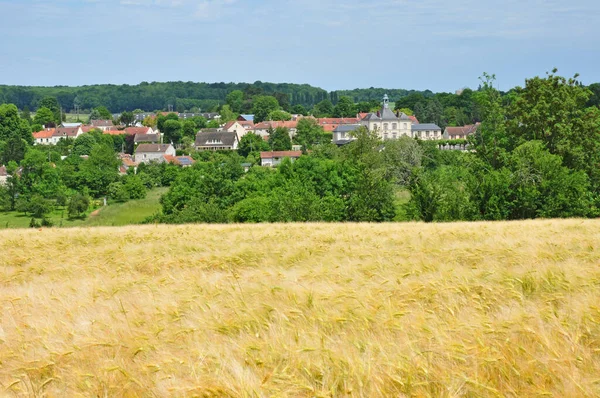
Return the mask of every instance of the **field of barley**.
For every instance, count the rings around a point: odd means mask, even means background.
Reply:
[[[502,223],[407,224],[335,224],[143,226],[0,231],[0,396],[199,397],[389,397],[600,396],[600,220],[546,220]]]

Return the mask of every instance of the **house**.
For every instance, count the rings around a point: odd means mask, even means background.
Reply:
[[[268,137],[268,132],[270,128],[275,129],[279,127],[283,127],[288,129],[290,137],[292,137],[296,135],[298,121],[266,121],[254,125],[254,133],[262,137]]]
[[[443,139],[447,140],[462,139],[467,139],[470,135],[475,134],[481,124],[479,123],[474,124],[456,127],[446,127],[443,134]]]
[[[422,124],[416,124],[412,125],[411,129],[413,138],[418,138],[424,140],[442,140],[442,131],[440,127],[435,124],[431,123],[424,123]]]
[[[134,174],[137,173],[137,169],[138,163],[134,161],[132,156],[128,154],[120,154],[120,156],[122,163],[119,169],[120,174],[124,175],[127,174],[128,170],[133,167],[134,173]]]
[[[161,163],[167,160],[163,157],[166,155],[176,156],[175,148],[170,144],[151,144],[143,143],[138,146],[135,151],[134,161],[137,163],[144,163],[157,162]]]
[[[245,126],[241,124],[241,122],[236,121],[232,121],[227,123],[222,127],[223,131],[236,133],[239,139],[241,139],[244,135],[248,133],[249,131]],[[242,122],[245,123],[253,123],[251,122]]]
[[[293,161],[297,159],[302,155],[302,151],[270,151],[266,152],[260,152],[261,161],[261,165],[264,166],[274,167],[280,164],[284,158],[289,158]]]
[[[54,143],[52,138],[54,134],[55,130],[55,128],[47,128],[43,130],[32,134],[34,139],[34,144],[37,145],[47,145],[52,144]]]
[[[62,139],[74,139],[78,137],[84,133],[80,125],[79,127],[65,128],[67,127],[59,127],[55,129],[51,139],[51,144],[56,144]]]
[[[237,150],[239,143],[238,135],[234,132],[222,131],[201,131],[197,133],[195,143],[195,148],[200,151],[207,150]]]
[[[351,135],[352,132],[362,126],[362,124],[345,124],[339,125],[333,130],[333,137],[332,142],[336,145],[341,146],[346,144],[356,139],[356,138]]]
[[[97,119],[99,120],[92,120],[90,121],[90,125],[95,128],[99,129],[103,131],[107,130],[113,127],[114,127],[112,120],[103,120]]]
[[[8,177],[9,176],[5,166],[0,166],[0,186],[6,185]]]
[[[386,93],[383,98],[383,105],[380,111],[376,113],[370,113],[361,120],[361,124],[367,127],[371,131],[377,132],[379,138],[384,140],[398,138],[401,136],[412,136],[412,132],[411,127],[413,123],[411,119],[404,113],[394,113],[389,107],[389,99]]]
[[[188,167],[192,166],[195,162],[195,161],[192,157],[188,156],[175,156],[165,155],[164,157],[167,162],[170,163],[183,167]]]

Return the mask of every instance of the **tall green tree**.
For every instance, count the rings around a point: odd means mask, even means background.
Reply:
[[[294,136],[294,141],[301,145],[306,149],[311,149],[315,145],[321,143],[323,139],[323,134],[324,132],[322,126],[320,126],[316,120],[312,118],[303,118],[298,121],[295,138]]]
[[[334,107],[332,103],[329,99],[324,99],[313,107],[312,114],[316,117],[331,117],[334,111]]]
[[[258,96],[253,99],[253,107],[254,119],[255,123],[258,123],[267,120],[268,115],[272,112],[279,109],[279,104],[276,98],[269,96]]]
[[[244,93],[240,90],[234,90],[229,93],[226,98],[226,102],[234,113],[241,113],[242,107],[244,100]]]
[[[270,149],[269,143],[265,141],[262,137],[256,134],[252,133],[246,133],[241,139],[238,148],[238,152],[241,156],[246,157],[252,153],[252,152],[269,151]]]
[[[544,78],[536,77],[526,80],[526,87],[515,89],[517,96],[509,110],[511,118],[509,126],[510,133],[519,138],[521,143],[525,140],[539,140],[543,142],[550,152],[561,156],[565,165],[571,168],[585,171],[592,180],[595,190],[600,192],[600,110],[596,107],[588,107],[587,103],[592,93],[577,80],[577,75],[569,79],[556,75],[557,70],[555,69]]]
[[[357,112],[356,107],[354,103],[351,98],[346,96],[339,97],[338,103],[334,106],[333,116],[338,118],[351,117],[355,117]]]
[[[269,138],[268,142],[273,151],[286,151],[291,150],[292,144],[288,129],[284,127],[278,127],[269,133]]]
[[[60,105],[58,101],[55,97],[45,97],[40,101],[38,105],[38,109],[41,108],[47,108],[53,113],[54,117],[53,119],[54,123],[59,124],[63,121],[63,114]]]
[[[165,142],[168,143],[172,142],[173,143],[179,143],[183,136],[183,128],[182,123],[178,120],[173,120],[169,119],[164,122],[163,129],[160,131],[163,133]]]

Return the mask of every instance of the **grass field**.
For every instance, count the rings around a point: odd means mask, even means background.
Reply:
[[[146,199],[134,200],[124,203],[116,203],[100,208],[96,215],[90,216],[91,210],[85,219],[68,219],[67,211],[62,208],[55,210],[47,217],[56,227],[101,226],[119,226],[133,224],[138,224],[148,217],[160,210],[161,206],[159,202],[160,196],[166,192],[169,188],[156,188],[148,191]],[[31,217],[18,212],[0,212],[0,229],[13,228],[28,228],[30,223]]]
[[[410,396],[454,397],[539,396],[572,397],[600,396],[600,220],[548,220],[498,223],[414,224],[324,224],[107,227],[0,231],[0,396],[157,396],[258,396],[355,397]]]

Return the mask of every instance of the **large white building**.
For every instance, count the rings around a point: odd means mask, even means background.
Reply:
[[[376,113],[369,113],[362,119],[360,123],[365,126],[371,131],[376,132],[382,140],[399,138],[403,136],[428,140],[432,139],[437,140],[442,139],[442,132],[440,127],[434,124],[429,123],[425,124],[421,124],[413,122],[412,118],[401,112],[395,113],[389,108],[389,99],[386,93],[383,98],[383,104],[381,110]]]
[[[405,113],[394,113],[389,107],[389,99],[386,93],[383,98],[383,105],[381,110],[376,113],[370,113],[361,120],[361,124],[365,126],[371,131],[377,132],[379,137],[384,140],[398,138],[402,136],[412,137],[412,130],[411,132],[412,121]]]

